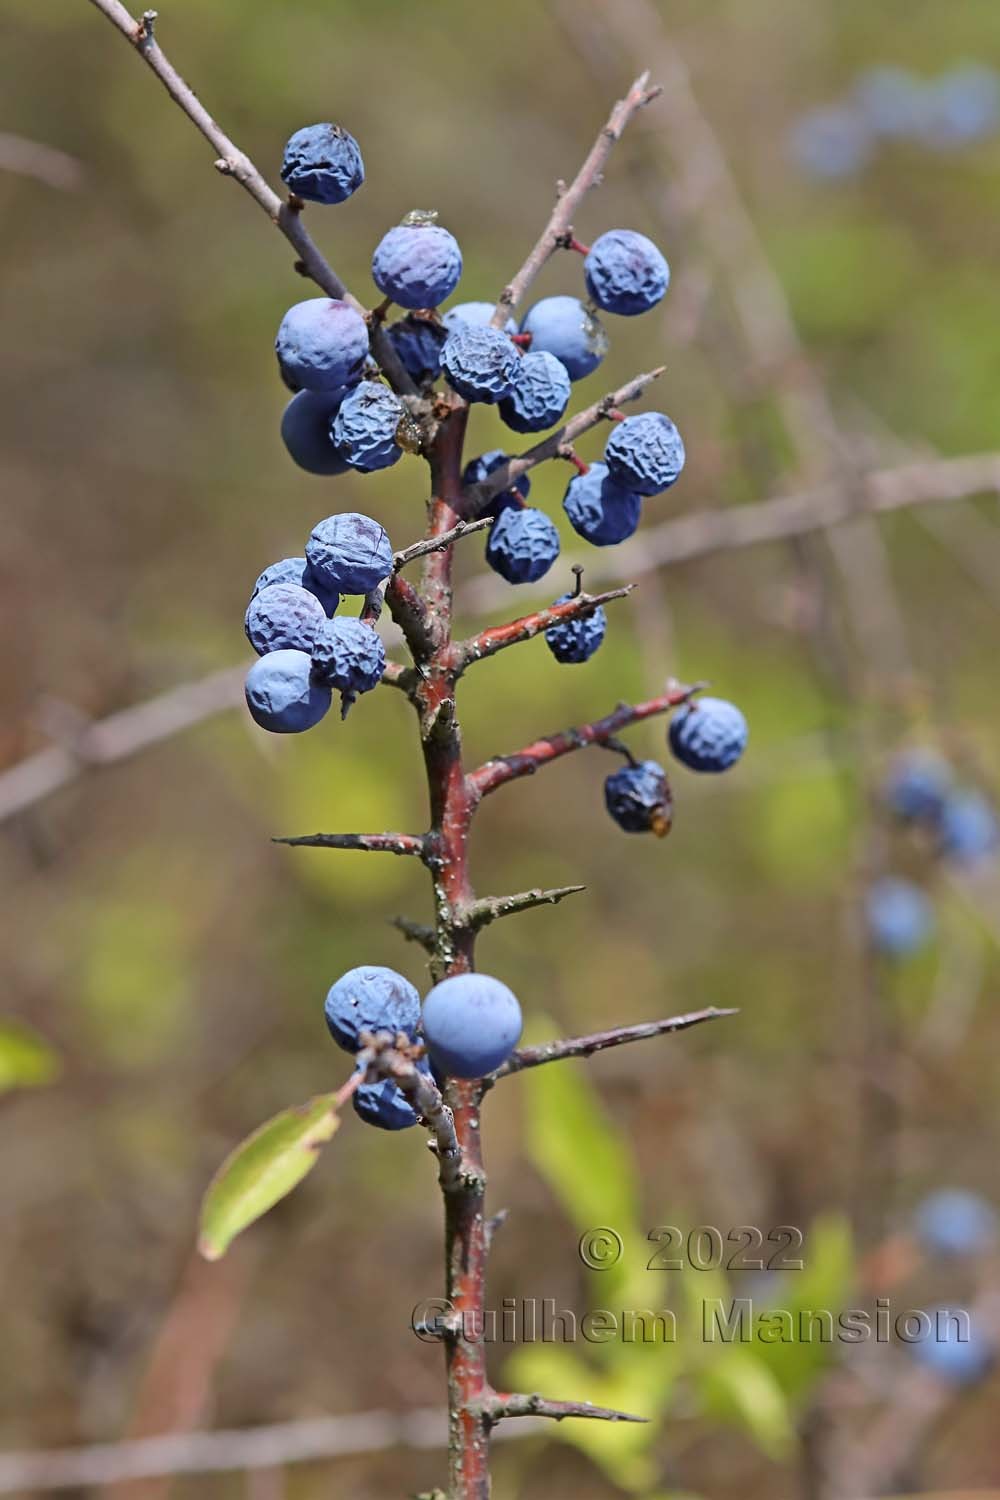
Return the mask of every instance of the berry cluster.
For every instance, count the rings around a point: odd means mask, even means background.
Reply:
[[[671,752],[680,763],[697,772],[719,774],[734,765],[745,749],[748,737],[748,726],[741,711],[729,702],[708,696],[692,699],[677,710],[670,723],[667,739]],[[637,762],[623,746],[616,741],[608,746],[626,755],[629,764],[605,778],[605,802],[610,816],[625,831],[631,833],[653,832],[659,837],[666,836],[672,825],[673,800],[665,769],[653,760]]]
[[[957,780],[949,763],[938,753],[923,749],[903,751],[893,762],[883,788],[884,803],[893,817],[928,843],[933,856],[958,869],[974,869],[1000,853],[1000,821],[988,797],[981,791]],[[888,875],[871,885],[866,898],[866,913],[870,938],[877,951],[892,959],[902,959],[917,951],[930,939],[934,927],[933,906],[922,888],[907,879]]]
[[[364,1047],[364,1037],[386,1031],[410,1047],[426,1048],[426,1055],[418,1055],[417,1069],[441,1082],[447,1077],[482,1078],[506,1062],[521,1035],[522,1020],[519,1002],[502,982],[482,974],[463,974],[441,981],[430,990],[422,1005],[414,985],[387,967],[363,966],[347,972],[330,987],[325,1004],[326,1024],[336,1044],[356,1056]],[[418,1115],[397,1085],[387,1078],[359,1084],[353,1095],[354,1109],[366,1122],[387,1130],[400,1130],[418,1123]]]

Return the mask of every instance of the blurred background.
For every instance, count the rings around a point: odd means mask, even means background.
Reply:
[[[159,41],[227,130],[273,180],[291,130],[332,117],[359,138],[368,171],[363,192],[308,222],[351,289],[370,302],[373,245],[411,207],[435,207],[463,245],[462,299],[492,298],[512,275],[615,100],[645,66],[666,91],[634,124],[574,226],[582,240],[627,225],[658,241],[674,271],[668,298],[645,319],[613,319],[605,364],[573,393],[579,405],[660,362],[668,371],[644,404],[669,411],[686,437],[688,469],[625,552],[588,550],[573,534],[541,593],[485,587],[480,542],[459,549],[465,619],[500,619],[568,587],[571,555],[595,584],[643,575],[592,664],[567,671],[536,641],[468,675],[461,700],[471,761],[660,691],[666,675],[707,680],[748,715],[752,745],[724,779],[675,770],[676,828],[667,843],[622,835],[602,808],[609,757],[588,751],[490,798],[477,823],[473,875],[483,893],[584,882],[586,894],[488,931],[479,961],[514,987],[538,1038],[724,1004],[741,1014],[696,1032],[512,1080],[486,1104],[491,1203],[512,1212],[495,1245],[489,1297],[554,1297],[562,1308],[671,1307],[692,1323],[702,1295],[754,1295],[759,1307],[977,1307],[972,1356],[937,1361],[904,1345],[778,1345],[494,1348],[493,1378],[646,1411],[648,1428],[527,1430],[495,1448],[499,1497],[846,1496],[1000,1490],[1000,1436],[988,1357],[1000,1278],[995,1248],[999,906],[993,861],[997,734],[1000,249],[1000,14],[989,0],[944,7],[919,0],[585,0],[423,8],[391,0],[174,0],[160,11]],[[412,717],[401,694],[374,693],[341,725],[274,743],[238,707],[243,614],[252,580],[335,508],[377,515],[400,547],[421,533],[426,470],[412,458],[377,476],[320,481],[290,465],[277,432],[285,397],[270,347],[282,312],[305,292],[286,247],[118,35],[86,0],[7,0],[0,18],[0,277],[5,660],[0,745],[0,778],[3,963],[0,1440],[4,1454],[369,1413],[308,1462],[197,1473],[114,1484],[115,1469],[69,1473],[77,1493],[378,1497],[431,1489],[443,1470],[429,1409],[443,1400],[440,1354],[409,1331],[410,1308],[440,1287],[440,1204],[419,1132],[387,1137],[350,1119],[308,1182],[212,1267],[192,1252],[200,1193],[225,1151],[267,1116],[344,1079],[320,1012],[327,985],[358,963],[389,963],[424,987],[423,955],[388,925],[394,913],[429,919],[428,890],[416,862],[274,847],[271,834],[425,826],[425,797]],[[662,1224],[802,1228],[804,1271],[645,1270]],[[576,1246],[591,1225],[613,1225],[625,1247],[614,1273],[587,1270]],[[207,687],[104,735],[87,725],[218,671]],[[533,499],[558,520],[569,469],[551,464],[534,479]],[[552,260],[536,293],[578,292],[579,263]],[[3,1489],[34,1494],[42,1472],[0,1458]],[[494,413],[478,410],[468,452],[505,442]],[[663,758],[663,720],[628,732],[636,753]],[[912,797],[915,765],[950,799],[946,811]],[[416,1446],[396,1444],[395,1417],[415,1412]],[[876,501],[892,513],[815,529]]]

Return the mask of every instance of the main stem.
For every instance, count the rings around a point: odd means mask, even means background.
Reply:
[[[445,1295],[452,1311],[452,1326],[445,1335],[449,1417],[448,1500],[486,1500],[490,1493],[488,1400],[490,1392],[482,1337],[487,1245],[480,1121],[482,1090],[480,1083],[451,1080],[445,1094],[452,1109],[464,1164],[459,1187],[445,1192]],[[468,835],[477,796],[466,777],[463,764],[460,726],[455,705],[456,677],[452,651],[452,550],[450,545],[425,559],[421,591],[430,614],[435,650],[421,666],[424,674],[417,695],[430,804],[430,866],[434,885],[436,946],[432,966],[437,979],[471,970],[476,929],[462,920],[474,897],[468,870]],[[440,426],[430,457],[432,485],[428,537],[443,535],[462,519],[462,453],[468,409],[458,405]]]

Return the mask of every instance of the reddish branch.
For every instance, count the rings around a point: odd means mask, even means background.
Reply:
[[[736,1009],[711,1007],[661,1020],[612,1029],[576,1038],[558,1040],[532,1047],[517,1049],[506,1063],[492,1076],[495,1080],[526,1069],[569,1058],[589,1057],[598,1052],[623,1045],[685,1030],[705,1022],[738,1014]]]
[[[648,71],[636,79],[625,98],[617,103],[573,181],[568,187],[562,186],[548,223],[521,268],[502,292],[492,319],[493,327],[502,328],[552,254],[559,248],[578,249],[573,234],[573,218],[584,197],[600,181],[611,151],[636,113],[661,93],[659,86],[649,87]]]
[[[454,658],[456,677],[475,661],[485,659],[510,646],[529,640],[561,623],[589,617],[604,604],[627,596],[634,586],[630,584],[596,595],[581,593],[564,602],[555,604],[503,625],[491,627],[454,646]]]
[[[635,705],[621,704],[610,714],[599,720],[544,737],[513,754],[492,759],[470,773],[469,780],[478,796],[485,796],[510,781],[536,772],[540,767],[574,751],[593,745],[604,745],[624,728],[651,717],[665,713],[687,701],[698,688],[678,684],[668,689],[663,695]]]

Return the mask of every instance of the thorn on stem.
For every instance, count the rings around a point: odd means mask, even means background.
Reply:
[[[154,29],[159,14],[154,10],[149,9],[144,12],[137,27],[135,40],[138,47],[143,51],[155,42]]]
[[[583,583],[584,567],[580,562],[572,565],[571,570],[575,577],[575,583],[572,597],[575,598],[579,597],[582,591]]]

